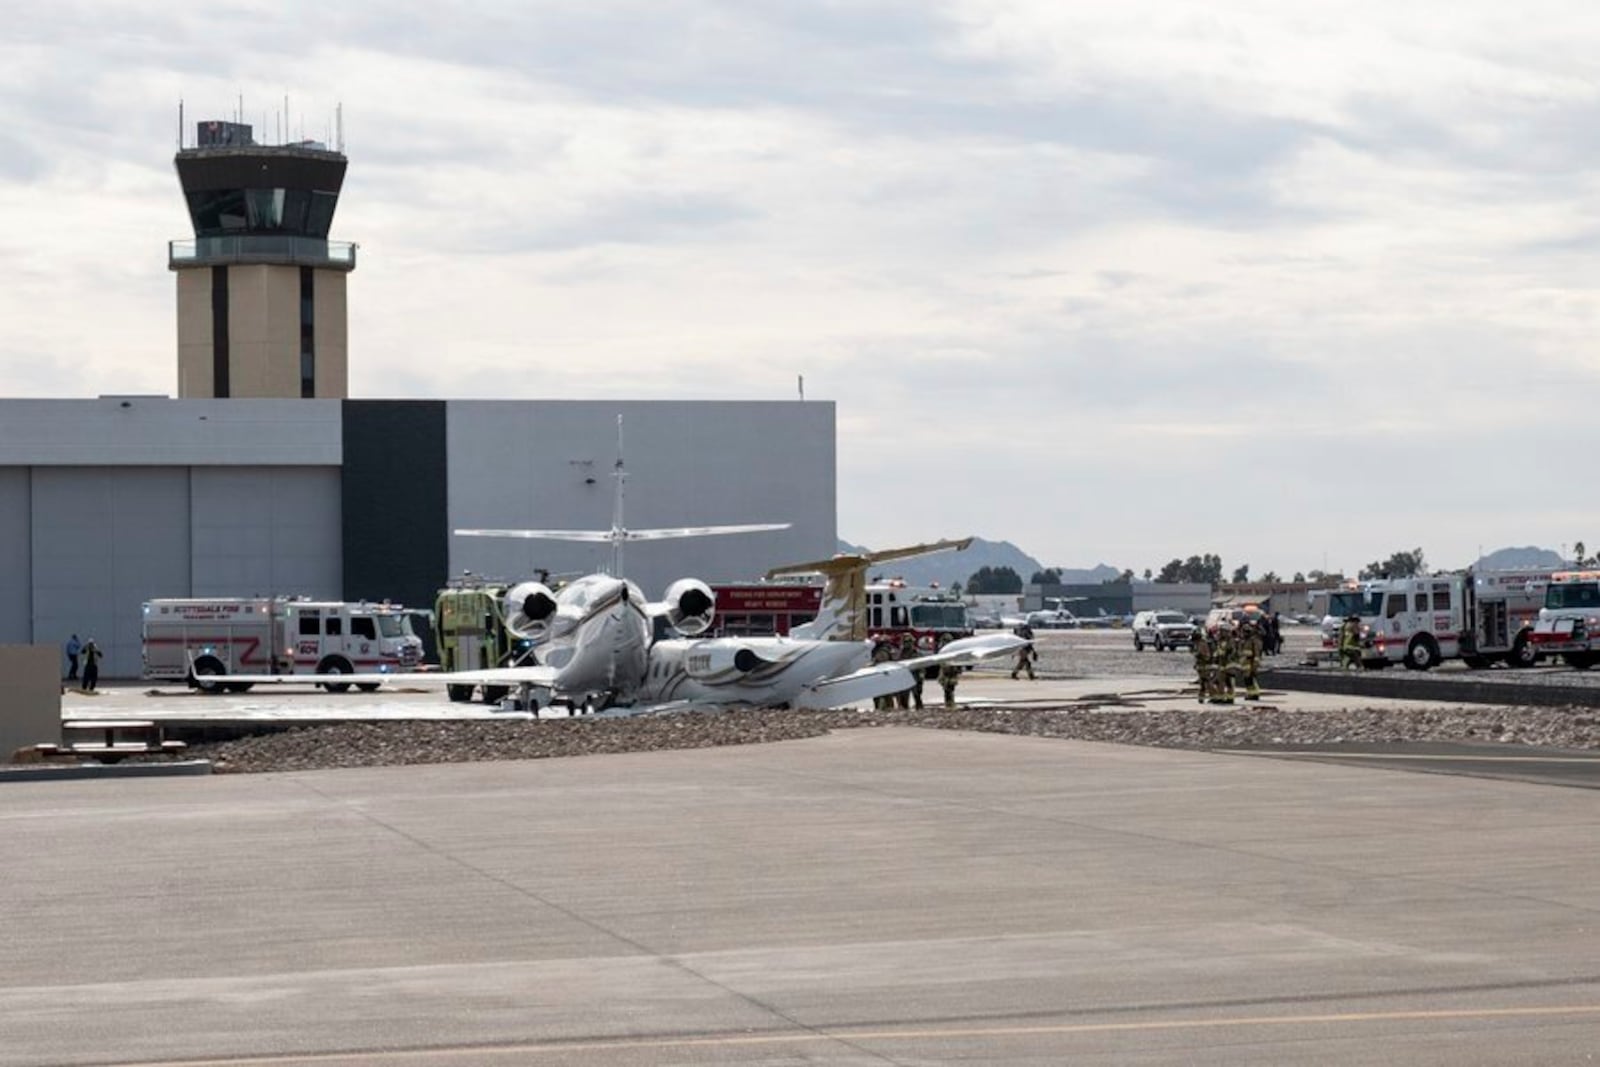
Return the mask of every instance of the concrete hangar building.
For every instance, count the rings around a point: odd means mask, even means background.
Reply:
[[[592,572],[609,564],[608,545],[454,537],[456,527],[610,528],[619,414],[624,424],[628,524],[637,528],[788,521],[786,531],[631,544],[625,570],[653,598],[675,578],[749,579],[780,563],[829,555],[836,549],[835,408],[831,402],[372,400],[347,398],[345,285],[356,264],[356,246],[327,239],[346,164],[345,155],[319,144],[257,146],[247,125],[206,122],[175,158],[195,237],[170,243],[169,264],[177,279],[178,396],[0,400],[0,643],[62,644],[71,633],[94,637],[106,653],[105,677],[137,677],[141,670],[141,603],[157,597],[294,595],[430,606],[437,588],[465,571],[497,578]]]

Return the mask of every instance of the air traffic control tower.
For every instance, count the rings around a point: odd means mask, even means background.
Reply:
[[[276,146],[256,145],[250,125],[220,121],[199,122],[195,147],[181,147],[174,159],[195,237],[169,242],[169,266],[177,278],[178,396],[185,398],[346,398],[348,391],[346,276],[355,268],[355,244],[327,240],[348,160],[342,153],[312,141]]]

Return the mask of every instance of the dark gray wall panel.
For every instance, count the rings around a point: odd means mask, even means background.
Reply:
[[[434,595],[448,577],[446,432],[446,407],[442,401],[345,401],[343,407],[343,513],[344,597],[348,599],[389,600],[416,608],[432,608]]]

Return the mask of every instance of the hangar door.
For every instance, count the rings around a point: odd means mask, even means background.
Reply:
[[[135,677],[141,672],[139,604],[153,597],[186,595],[189,588],[189,472],[187,468],[36,467],[32,469],[32,597],[35,641],[62,644],[71,633],[94,638],[106,656],[100,670],[107,677]]]

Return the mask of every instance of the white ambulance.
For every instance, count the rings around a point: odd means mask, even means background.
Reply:
[[[413,670],[421,663],[422,643],[411,627],[409,612],[397,605],[313,600],[302,597],[156,599],[143,603],[143,678],[156,681],[183,682],[207,692],[247,692],[252,682],[217,683],[206,679],[222,675],[335,675]],[[330,680],[321,684],[330,692],[345,692],[350,684]],[[357,686],[367,692],[378,687],[370,683]]]

